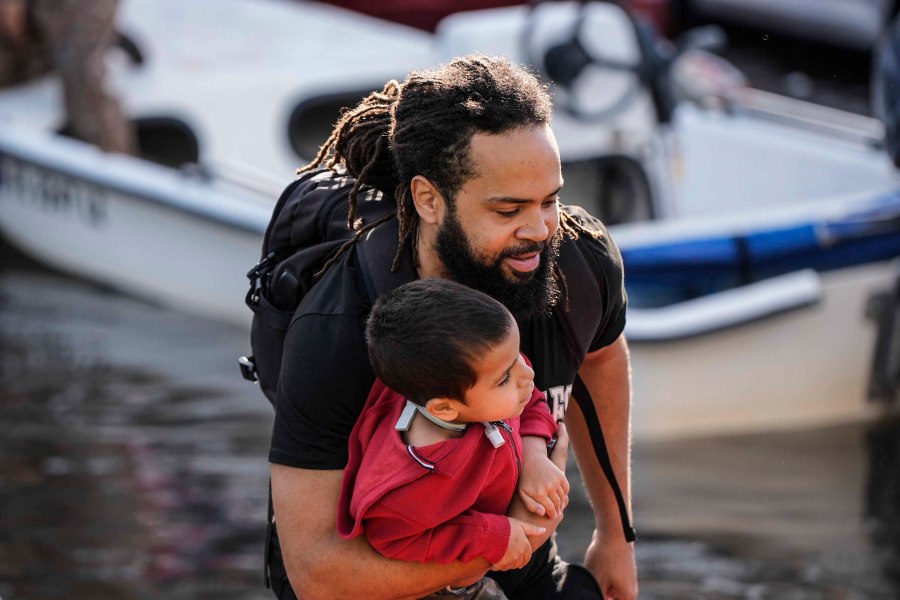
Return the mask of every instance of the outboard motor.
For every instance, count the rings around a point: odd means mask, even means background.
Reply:
[[[626,22],[633,30],[639,58],[634,62],[608,56],[602,49],[603,44],[588,41],[596,36],[591,19],[592,1],[581,2],[569,29],[569,36],[540,51],[534,49],[532,38],[541,13],[534,8],[542,2],[533,2],[523,34],[523,48],[528,59],[541,73],[559,86],[567,94],[556,98],[556,103],[576,118],[585,121],[598,121],[612,119],[631,104],[642,87],[649,92],[660,123],[669,123],[675,104],[669,80],[669,70],[676,51],[669,41],[658,35],[652,24],[615,3],[621,10]],[[577,99],[570,97],[579,80],[590,67],[635,74],[636,80],[616,101],[598,110],[585,109],[579,106]]]
[[[642,87],[648,91],[654,105],[658,122],[662,124],[670,124],[677,101],[672,79],[672,67],[684,53],[693,50],[711,50],[724,47],[727,43],[724,31],[717,26],[711,25],[692,29],[680,35],[674,44],[658,34],[653,24],[638,14],[633,14],[618,2],[607,0],[603,3],[618,5],[633,31],[639,54],[638,60],[633,64],[603,55],[601,43],[587,43],[591,37],[595,37],[590,21],[592,5],[600,2],[584,1],[580,3],[568,36],[540,52],[532,49],[532,39],[539,14],[535,7],[539,2],[533,2],[523,36],[523,48],[530,63],[536,66],[540,72],[558,85],[568,94],[555,99],[556,104],[577,118],[586,121],[597,121],[611,118],[634,101],[638,89]],[[608,70],[634,73],[637,84],[612,104],[601,110],[593,111],[580,108],[577,101],[569,96],[586,70],[592,66]]]
[[[883,123],[885,132],[885,149],[896,166],[900,167],[900,17],[896,17],[886,31],[874,54],[874,66],[872,76],[872,102],[874,115]]]

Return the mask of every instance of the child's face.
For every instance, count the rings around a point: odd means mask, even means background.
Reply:
[[[534,387],[534,372],[526,363],[519,351],[519,329],[512,323],[506,338],[499,344],[493,348],[474,365],[478,376],[475,385],[467,391],[464,404],[460,403],[457,407],[459,411],[458,420],[464,422],[475,422],[494,421],[519,416],[531,397]]]

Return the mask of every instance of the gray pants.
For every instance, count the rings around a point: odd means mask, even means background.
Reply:
[[[508,600],[507,597],[500,588],[498,584],[490,578],[484,577],[476,583],[465,588],[457,589],[449,589],[441,590],[423,598],[420,600]]]

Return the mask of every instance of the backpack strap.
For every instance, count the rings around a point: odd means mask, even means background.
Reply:
[[[580,376],[576,375],[573,385],[572,395],[584,415],[585,420],[597,460],[608,482],[616,500],[626,541],[631,542],[636,541],[636,532],[631,523],[624,497],[615,474],[605,440],[600,419],[595,407],[592,397]],[[563,333],[567,341],[567,347],[571,350],[585,347],[577,338],[576,331],[567,314],[563,312]],[[574,277],[566,280],[570,297],[584,297],[584,293],[594,294],[593,287],[583,292],[584,286],[588,284],[588,278]],[[584,260],[591,264],[595,272],[600,270],[595,257],[573,242],[572,246]]]
[[[631,542],[636,541],[636,532],[630,522],[626,504],[615,474],[607,448],[599,417],[590,394],[586,386],[580,376],[576,376],[572,391],[575,399],[585,418],[586,423],[597,458],[602,469],[615,496],[626,541]]]
[[[355,245],[357,254],[358,262],[370,302],[373,304],[379,296],[417,278],[418,276],[409,252],[402,252],[399,267],[395,272],[390,269],[397,251],[399,232],[397,219],[394,217],[372,229]]]

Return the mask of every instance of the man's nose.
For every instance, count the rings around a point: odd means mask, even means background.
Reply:
[[[527,221],[521,225],[517,231],[517,237],[521,239],[538,242],[543,242],[549,237],[550,229],[548,224],[541,212],[537,211],[533,214],[527,215]]]

